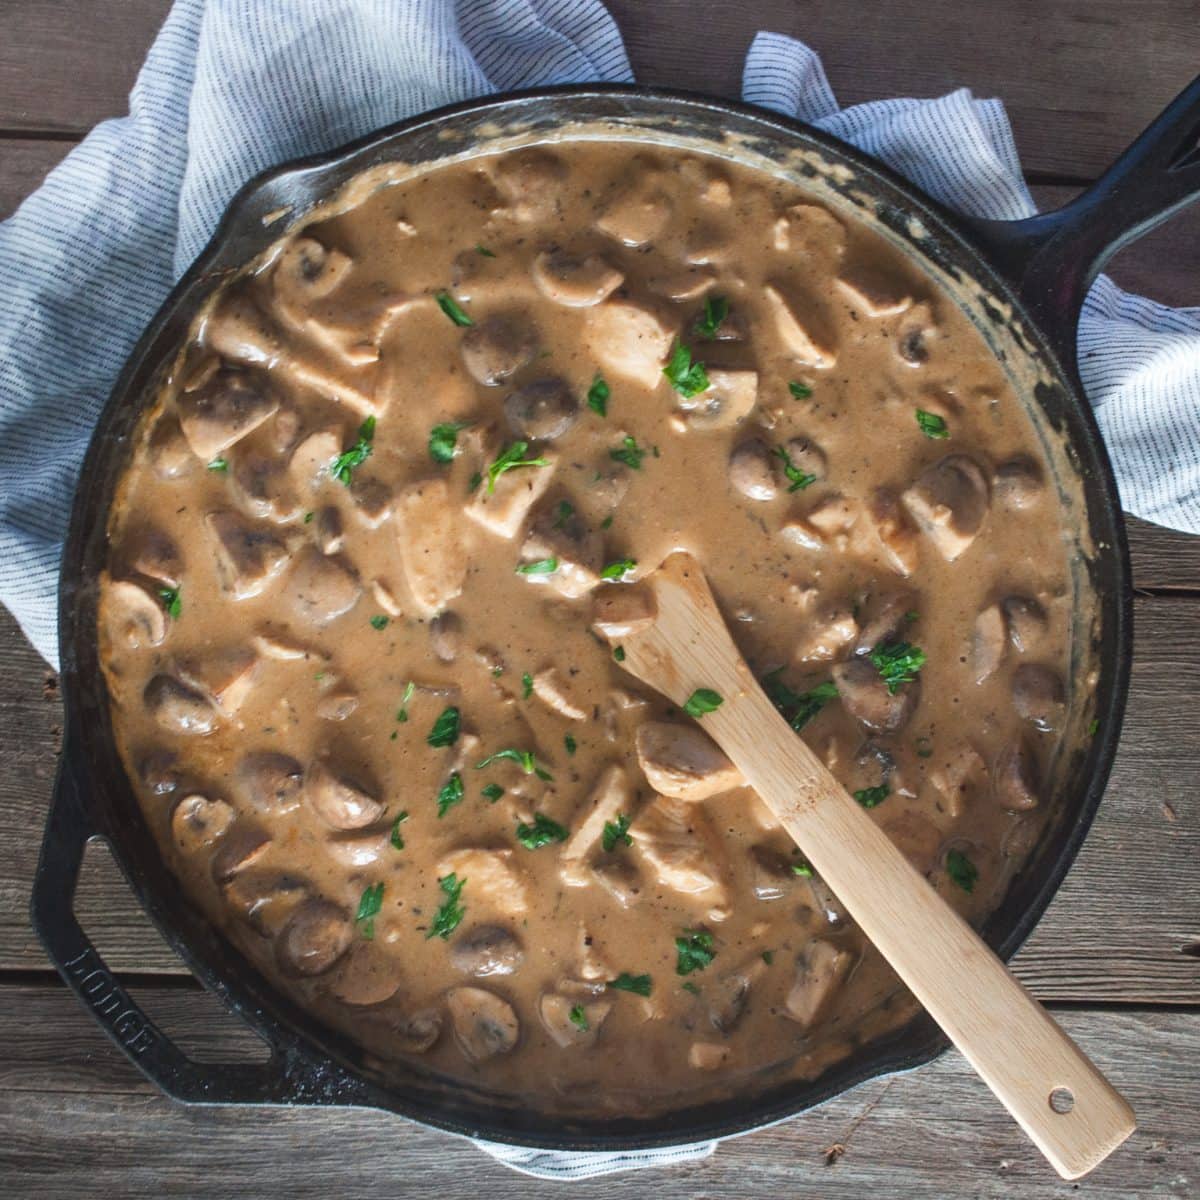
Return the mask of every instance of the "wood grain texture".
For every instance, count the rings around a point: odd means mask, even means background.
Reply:
[[[128,1200],[178,1195],[204,1200],[250,1195],[263,1200],[306,1197],[377,1200],[381,1197],[487,1195],[498,1200],[552,1200],[565,1194],[561,1185],[519,1176],[451,1137],[376,1111],[184,1107],[163,1097],[116,1051],[66,990],[56,985],[0,988],[0,1194],[23,1198],[110,1194]],[[639,1200],[643,1197],[821,1196],[822,1200],[858,1200],[873,1194],[909,1200],[933,1196],[1036,1200],[1187,1197],[1200,1173],[1200,1119],[1195,1102],[1195,1063],[1200,1055],[1200,1013],[1121,1011],[1060,1014],[1065,1027],[1132,1099],[1142,1121],[1137,1134],[1081,1186],[1063,1183],[1025,1147],[1022,1136],[954,1051],[908,1075],[870,1082],[791,1122],[724,1143],[709,1160],[672,1168],[628,1173],[572,1185],[570,1195],[589,1200]],[[191,989],[146,988],[139,998],[172,1035],[213,1059],[242,1052],[245,1042],[228,1019],[213,1021],[208,997]]]
[[[1092,179],[1195,74],[1200,55],[1200,30],[1193,0],[1145,0],[1134,6],[1122,0],[1007,0],[1002,4],[962,4],[954,0],[755,0],[751,4],[706,3],[700,22],[694,0],[610,0],[609,6],[624,36],[637,77],[642,81],[731,96],[739,94],[744,52],[759,29],[803,37],[822,54],[832,85],[843,104],[897,95],[932,96],[966,85],[982,96],[999,95],[1007,102],[1027,171]],[[73,0],[10,0],[5,10],[5,36],[0,41],[0,129],[84,132],[100,119],[122,113],[139,64],[167,10],[167,0]]]
[[[0,139],[0,222],[11,215],[28,194],[40,186],[45,176],[73,147],[73,142],[36,139]]]

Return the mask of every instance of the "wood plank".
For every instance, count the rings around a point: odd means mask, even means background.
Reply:
[[[1193,0],[1148,0],[1134,7],[1121,0],[1063,0],[1051,6],[1028,0],[986,5],[962,5],[953,0],[897,0],[885,6],[834,0],[764,0],[706,6],[703,21],[697,21],[694,0],[614,0],[609,6],[622,29],[637,76],[647,82],[731,96],[739,94],[743,56],[756,30],[768,29],[807,39],[823,55],[831,81],[843,104],[900,95],[934,96],[960,86],[971,86],[980,96],[999,95],[1008,103],[1027,170],[1083,178],[1094,177],[1195,74],[1200,38]],[[63,5],[54,0],[20,0],[6,11],[5,37],[0,43],[0,129],[85,131],[102,118],[123,112],[140,61],[167,9],[167,0],[127,0],[119,5],[90,0]]]
[[[1200,590],[1200,537],[1185,534],[1127,515],[1127,521],[1134,586],[1140,589]]]
[[[1180,952],[1200,941],[1200,893],[1179,883],[1194,876],[1200,848],[1200,598],[1179,595],[1138,599],[1136,607],[1136,643],[1132,692],[1122,746],[1101,813],[1073,870],[1015,967],[1042,999],[1088,1003],[1099,999],[1125,1002],[1200,1003],[1200,958]],[[0,674],[0,969],[40,969],[46,961],[28,923],[27,902],[53,770],[57,705],[42,698],[43,671],[8,623],[1,642],[9,670]],[[77,903],[83,922],[114,969],[181,973],[182,968],[136,905],[105,851],[96,847],[89,856]]]
[[[500,1200],[561,1196],[561,1185],[521,1177],[450,1137],[372,1110],[186,1107],[165,1099],[113,1048],[65,990],[54,986],[0,987],[0,1193],[25,1197],[95,1194],[154,1199],[179,1192],[197,1200],[244,1194],[249,1177],[256,1197],[464,1195],[468,1170],[471,1194],[484,1191]],[[708,1161],[575,1183],[573,1196],[636,1200],[650,1193],[672,1200],[701,1195],[820,1195],[824,1200],[859,1199],[874,1192],[904,1200],[930,1196],[1064,1198],[1079,1194],[1081,1187],[1058,1180],[954,1052],[915,1072],[865,1084],[795,1121],[724,1143]],[[1132,1011],[1058,1014],[1068,1030],[1130,1099],[1141,1122],[1137,1134],[1081,1185],[1088,1197],[1171,1197],[1184,1195],[1200,1170],[1200,1111],[1194,1103],[1200,1044],[1200,1013]],[[229,1020],[214,1025],[197,992],[147,988],[141,999],[165,1026],[214,1055],[241,1053]]]
[[[69,141],[34,139],[0,139],[0,222],[11,215],[28,194],[40,186],[45,176],[73,147],[74,143]]]

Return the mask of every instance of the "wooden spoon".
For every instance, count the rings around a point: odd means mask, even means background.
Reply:
[[[615,646],[614,656],[634,675],[682,708],[697,689],[710,689],[722,699],[719,705],[699,722],[743,774],[865,933],[1063,1178],[1075,1179],[1089,1172],[1126,1140],[1136,1127],[1131,1107],[971,928],[921,876],[773,707],[734,645],[698,562],[682,551],[669,556],[658,570],[636,585],[615,585],[597,593],[594,627]]]

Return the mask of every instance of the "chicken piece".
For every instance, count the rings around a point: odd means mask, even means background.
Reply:
[[[492,167],[492,179],[497,190],[507,203],[513,216],[520,222],[540,221],[553,216],[557,208],[562,185],[567,173],[567,167],[560,157],[539,147],[497,157]]]
[[[788,301],[776,286],[768,285],[764,289],[764,295],[775,330],[785,352],[797,363],[814,368],[827,369],[836,365],[836,348],[830,335],[820,328],[820,317],[814,312],[806,313],[807,322],[801,320],[799,303]]]
[[[1008,596],[1002,603],[1002,608],[1012,646],[1019,654],[1035,650],[1047,633],[1048,622],[1045,610],[1035,599],[1022,596]]]
[[[122,548],[122,557],[126,560],[130,573],[144,576],[169,588],[179,587],[183,574],[184,565],[182,556],[176,543],[163,531],[150,527],[143,527],[127,537]]]
[[[213,856],[210,869],[213,880],[219,885],[227,883],[241,871],[259,861],[270,847],[272,840],[271,835],[258,824],[239,818],[231,825],[222,838],[219,846]]]
[[[493,491],[486,479],[477,487],[465,509],[467,516],[497,536],[510,539],[516,536],[530,511],[551,485],[559,458],[551,451],[541,450],[535,455],[546,460],[546,466],[516,468],[505,471],[496,477]],[[493,454],[492,462],[499,456]]]
[[[810,550],[832,549],[844,554],[850,547],[852,534],[862,514],[862,509],[857,501],[840,493],[834,493],[818,501],[803,515],[787,521],[781,528],[781,535]]]
[[[777,250],[786,251],[812,259],[827,271],[833,270],[843,257],[846,241],[845,231],[840,221],[826,208],[813,204],[798,204],[787,209],[776,221],[773,232],[774,245]]]
[[[177,479],[196,466],[196,459],[175,417],[162,417],[156,423],[148,441],[148,458],[156,474],[163,479]]]
[[[256,429],[275,413],[279,406],[279,397],[266,378],[261,374],[222,368],[196,390],[180,394],[177,401],[181,429],[194,454],[206,464]]]
[[[251,644],[257,653],[264,658],[279,661],[297,661],[310,658],[325,659],[329,657],[316,648],[270,629],[262,629],[254,634],[251,640]]]
[[[567,599],[576,599],[587,594],[598,585],[604,550],[603,535],[584,520],[575,506],[563,500],[541,506],[521,549],[521,562],[526,563],[554,559],[558,566],[552,573],[524,575],[526,582],[548,587]]]
[[[937,764],[930,772],[930,780],[943,797],[945,810],[951,818],[958,818],[966,809],[975,784],[982,783],[986,775],[986,766],[979,752],[968,742],[963,742],[947,755],[940,755]]]
[[[309,500],[322,485],[331,481],[330,466],[343,451],[341,431],[334,429],[324,429],[312,433],[297,445],[292,454],[288,467],[289,476],[301,496]]]
[[[143,700],[148,711],[160,727],[171,733],[202,736],[211,733],[217,726],[218,714],[207,697],[198,690],[187,686],[171,676],[160,674],[150,678],[143,692]]]
[[[298,497],[290,486],[278,457],[251,450],[239,453],[232,463],[229,476],[235,498],[242,509],[254,517],[281,523],[290,521],[300,515],[301,507]]]
[[[605,824],[616,823],[621,815],[631,816],[634,797],[626,771],[615,763],[604,769],[594,784],[581,809],[570,836],[563,846],[559,858],[559,871],[563,882],[574,887],[586,886],[593,880],[587,864],[602,843]]]
[[[167,618],[163,605],[140,584],[126,580],[112,580],[106,573],[102,578],[99,609],[99,624],[114,642],[134,649],[159,645],[165,640],[167,632]]]
[[[793,650],[793,660],[799,665],[831,661],[842,655],[854,642],[859,633],[859,626],[851,610],[837,606],[831,606],[814,613],[805,624],[803,631]]]
[[[624,283],[624,275],[599,255],[577,256],[560,250],[542,252],[536,257],[532,270],[532,277],[539,292],[554,303],[573,308],[589,307],[604,301]]]
[[[539,1000],[538,1009],[543,1025],[556,1045],[564,1049],[571,1046],[591,1046],[595,1041],[600,1028],[613,1006],[611,1001],[602,997],[591,1000],[587,1000],[557,993],[544,993]]]
[[[480,1063],[498,1055],[512,1052],[517,1042],[520,1031],[519,1021],[511,1005],[493,992],[478,987],[455,987],[446,994],[446,1004],[457,1043],[464,1056],[472,1063]]]
[[[585,352],[597,361],[602,368],[649,388],[657,387],[672,343],[675,330],[648,308],[632,301],[610,300],[587,310],[584,327]]]
[[[715,272],[705,266],[698,265],[672,269],[650,278],[647,283],[648,291],[677,303],[681,303],[698,299],[711,289],[717,278]]]
[[[828,1010],[834,997],[844,984],[857,960],[857,955],[850,949],[825,940],[815,940],[798,956],[796,978],[785,1002],[785,1014],[795,1021],[805,1030],[811,1029]]]
[[[689,1047],[688,1062],[693,1069],[709,1071],[716,1070],[725,1064],[730,1057],[731,1049],[727,1043],[696,1041]]]
[[[510,919],[523,915],[528,911],[529,905],[526,882],[523,874],[514,864],[514,851],[508,848],[465,847],[446,853],[438,863],[437,876],[441,878],[453,874],[461,880],[469,881],[469,894],[472,905],[476,907],[490,907]]]
[[[971,667],[976,684],[982,684],[998,670],[1004,658],[1008,640],[1007,624],[1004,612],[997,602],[985,607],[976,617],[971,644]]]
[[[653,242],[663,230],[671,216],[671,202],[661,190],[653,177],[639,174],[637,182],[615,197],[596,223],[597,228],[607,236],[628,247],[644,247]]]
[[[668,722],[647,722],[638,727],[635,740],[639,764],[651,787],[663,795],[691,802],[699,801],[744,785],[743,776],[713,741],[696,725]]]
[[[205,525],[214,538],[217,554],[217,567],[223,588],[237,600],[257,596],[283,569],[289,561],[288,547],[279,536],[267,529],[253,525],[231,511],[218,511],[205,516]]]
[[[881,270],[874,264],[857,264],[846,268],[834,282],[834,286],[847,298],[855,310],[871,318],[879,318],[897,315],[907,310],[912,305],[912,299],[903,281],[892,272]]]
[[[911,576],[917,568],[919,551],[919,534],[900,505],[898,497],[890,489],[880,488],[875,491],[865,511],[866,519],[865,526],[870,528],[883,551],[886,561],[896,572],[905,577]]]
[[[597,883],[625,910],[632,908],[640,899],[644,889],[641,871],[633,860],[627,855],[605,855],[595,861],[590,870],[591,878]]]
[[[249,696],[260,675],[260,658],[254,650],[248,647],[230,647],[204,655],[203,659],[196,657],[180,660],[177,667],[180,676],[184,681],[204,694],[226,716],[235,716]]]
[[[588,715],[588,710],[584,708],[572,697],[569,686],[557,668],[552,667],[541,671],[533,676],[533,694],[553,711],[570,720],[577,721],[584,720]]]
[[[901,496],[901,501],[918,526],[947,561],[955,561],[969,548],[982,526],[989,508],[989,488],[985,472],[974,459],[962,454],[948,455],[925,470]]]
[[[638,815],[629,830],[641,857],[663,885],[706,906],[708,918],[714,921],[725,919],[729,914],[727,877],[728,867],[723,845],[701,807],[670,796],[656,796]]]
[[[300,551],[286,587],[287,602],[297,619],[317,627],[324,627],[353,608],[362,593],[361,583],[352,568],[339,557],[326,557],[316,547],[308,546]]]
[[[450,499],[449,486],[445,479],[437,478],[411,484],[402,490],[398,499],[398,537],[401,563],[408,589],[420,615],[433,618],[461,594],[466,575],[467,553],[457,511]]]
[[[702,431],[730,428],[743,422],[752,414],[757,403],[758,387],[758,372],[749,370],[709,369],[708,374],[710,387],[693,398],[680,398],[679,407],[686,413],[684,418],[687,428]]]
[[[1012,689],[1014,707],[1019,715],[1041,732],[1051,732],[1060,729],[1065,708],[1065,691],[1061,676],[1051,668],[1040,664],[1024,663],[1018,667],[1013,676]]]

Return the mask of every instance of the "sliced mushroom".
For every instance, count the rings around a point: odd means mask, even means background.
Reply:
[[[601,1025],[613,1008],[612,1002],[603,998],[588,1000],[558,993],[544,993],[539,1000],[539,1014],[545,1028],[556,1045],[564,1049],[573,1046],[588,1046],[595,1042]]]
[[[1020,511],[1027,510],[1037,503],[1044,491],[1044,483],[1041,471],[1034,461],[1025,457],[1019,457],[1000,465],[996,471],[993,484],[998,502],[1013,510]]]
[[[278,523],[286,523],[296,518],[301,512],[300,502],[288,479],[278,456],[248,449],[239,450],[228,474],[233,495],[241,508],[252,516]]]
[[[320,430],[310,434],[295,447],[287,467],[290,478],[302,496],[311,497],[318,488],[331,480],[330,465],[344,451],[341,430],[329,428]]]
[[[530,318],[516,314],[505,315],[501,314],[488,317],[468,329],[462,340],[461,351],[468,373],[478,382],[486,386],[498,386],[531,362],[538,352],[539,340],[537,330]]]
[[[493,925],[475,926],[454,939],[449,955],[451,964],[456,970],[479,978],[511,975],[520,967],[524,959],[524,950],[517,936],[507,927]]]
[[[1002,603],[1002,608],[1007,621],[1009,638],[1014,648],[1021,654],[1035,650],[1046,635],[1048,623],[1045,611],[1037,601],[1027,597],[1017,596],[1009,596]]]
[[[860,609],[862,620],[855,647],[855,654],[865,655],[882,643],[896,639],[902,629],[908,625],[911,617],[916,615],[917,596],[908,590],[883,590],[874,591]]]
[[[439,614],[430,621],[429,628],[430,647],[435,657],[441,662],[449,664],[456,661],[461,651],[463,631],[463,622],[455,613],[446,611]]]
[[[602,368],[651,388],[657,386],[671,345],[674,329],[648,308],[635,302],[611,299],[588,310],[585,319],[585,337],[587,350]]]
[[[231,825],[234,815],[232,807],[223,799],[193,793],[181,797],[172,809],[171,822],[173,838],[176,845],[186,851],[192,852],[214,845]]]
[[[567,166],[560,157],[542,149],[530,149],[497,158],[492,169],[492,178],[497,189],[509,204],[516,219],[523,222],[537,221],[553,216],[558,205],[563,181],[567,173]]]
[[[161,728],[173,733],[192,735],[208,735],[216,727],[218,715],[207,697],[170,676],[159,674],[150,679],[143,692],[143,699],[147,709]]]
[[[233,910],[261,936],[275,938],[298,906],[311,896],[307,883],[297,877],[270,870],[258,870],[250,867],[235,874],[222,885],[222,894]]]
[[[644,888],[641,872],[633,861],[626,855],[605,855],[595,860],[590,870],[591,877],[613,898],[622,909],[630,909],[641,900]]]
[[[783,898],[794,884],[796,877],[792,869],[793,859],[771,845],[754,845],[750,851],[752,891],[756,899],[767,902]]]
[[[676,303],[681,303],[698,299],[712,288],[717,278],[716,274],[706,266],[698,265],[691,265],[667,270],[650,278],[647,282],[647,289],[657,295],[662,296]]]
[[[338,557],[327,557],[314,547],[305,547],[299,553],[287,584],[287,600],[291,610],[299,620],[317,627],[324,627],[353,608],[362,594],[362,586],[357,575],[347,562]]]
[[[111,580],[106,575],[102,583],[100,606],[100,622],[113,640],[133,649],[160,645],[165,639],[167,631],[167,617],[161,602],[139,584],[125,580]]]
[[[558,377],[547,377],[530,382],[512,392],[504,400],[504,410],[508,424],[517,437],[537,441],[551,441],[561,436],[571,428],[578,418],[580,407],[578,399],[568,384]]]
[[[974,627],[971,651],[971,667],[976,684],[983,684],[998,670],[1004,658],[1008,637],[1007,624],[1001,605],[994,603],[984,608],[977,616]]]
[[[758,385],[758,372],[750,370],[714,369],[708,371],[709,387],[697,396],[679,400],[679,407],[684,410],[687,428],[705,431],[729,428],[741,423],[751,415],[757,403]]]
[[[818,875],[810,874],[804,879],[816,909],[825,923],[834,930],[846,925],[849,920],[848,912],[825,882]]]
[[[389,1035],[389,1047],[396,1044],[405,1053],[425,1053],[436,1043],[441,1033],[443,1019],[440,1010],[429,1008],[412,1013],[389,1018],[387,1022]]]
[[[260,860],[270,846],[273,837],[263,828],[252,822],[239,819],[226,831],[212,860],[211,871],[214,881],[219,884],[226,883],[242,870]]]
[[[579,599],[598,585],[604,550],[604,536],[584,520],[575,506],[566,501],[549,499],[541,507],[521,548],[521,562],[527,563],[553,559],[557,568],[548,574],[531,574],[524,577],[528,583],[548,587],[567,599]]]
[[[361,829],[328,834],[325,840],[325,847],[330,857],[345,867],[355,869],[372,865],[380,861],[389,851],[392,823],[386,820],[380,825],[370,825]]]
[[[314,898],[300,905],[283,928],[276,944],[276,957],[282,971],[287,975],[309,977],[323,974],[332,968],[352,944],[354,931],[348,912],[326,899]]]
[[[785,1014],[806,1029],[811,1029],[829,1008],[835,995],[844,984],[857,960],[857,955],[850,949],[825,940],[814,940],[797,959],[797,976],[785,1002]]]
[[[304,771],[300,763],[288,755],[273,751],[258,751],[244,755],[235,772],[235,780],[239,794],[251,808],[266,814],[283,814],[293,811],[300,803],[304,787]]]
[[[279,408],[279,399],[265,375],[223,368],[194,391],[182,393],[177,400],[181,429],[195,455],[206,464],[264,423]]]
[[[810,437],[796,437],[788,440],[785,447],[790,463],[795,469],[818,481],[824,479],[827,473],[827,459],[822,449]],[[782,464],[782,459],[776,455],[776,462]]]
[[[401,562],[409,592],[421,614],[430,617],[436,616],[461,594],[466,575],[467,554],[460,517],[451,499],[447,482],[441,478],[410,484],[400,493],[398,541]]]
[[[993,765],[992,778],[994,793],[1001,806],[1010,811],[1019,812],[1038,807],[1040,786],[1037,757],[1031,744],[1025,738],[1019,738],[1002,748]]]
[[[392,515],[394,507],[394,494],[392,488],[381,479],[356,471],[350,485],[350,494],[354,502],[354,512],[361,523],[372,529],[377,528]]]
[[[595,224],[601,232],[626,246],[633,247],[646,247],[662,232],[671,216],[671,201],[659,188],[657,182],[651,174],[638,180],[615,198]]]
[[[1060,728],[1065,704],[1065,695],[1061,675],[1045,665],[1025,663],[1019,666],[1014,675],[1012,688],[1014,705],[1019,715],[1043,732],[1050,732]]]
[[[872,731],[884,733],[895,732],[904,726],[916,709],[919,698],[919,680],[904,684],[892,695],[875,665],[863,658],[857,658],[835,665],[831,671],[842,703],[847,712]]]
[[[174,540],[161,530],[153,527],[143,527],[127,537],[125,544],[122,548],[130,573],[144,576],[168,587],[178,587],[181,581],[184,568],[183,558]]]
[[[978,463],[966,454],[948,455],[925,470],[909,488],[902,493],[901,500],[910,515],[947,561],[955,561],[969,548],[981,528],[989,508],[989,490],[986,476]]]
[[[841,259],[845,250],[846,234],[841,222],[826,208],[813,204],[798,204],[789,208],[776,220],[773,230],[773,243],[777,250],[792,252],[813,260],[827,271],[832,270]]]
[[[532,683],[534,695],[553,711],[569,720],[577,721],[584,720],[590,712],[580,703],[579,698],[574,695],[572,687],[556,667],[549,667],[534,675]]]
[[[917,568],[919,556],[919,535],[913,523],[901,505],[897,494],[891,488],[879,488],[874,491],[865,510],[870,526],[878,540],[887,565],[904,577],[911,576]]]
[[[856,310],[871,318],[899,315],[913,304],[907,286],[893,271],[883,270],[873,263],[858,263],[845,267],[834,283]]]
[[[713,741],[695,725],[663,722],[646,722],[638,728],[635,740],[639,764],[651,787],[661,794],[689,801],[700,801],[745,784],[742,775]]]
[[[191,657],[179,660],[177,667],[180,677],[185,683],[201,692],[226,716],[236,715],[250,696],[260,674],[260,661],[256,652],[248,647],[236,646],[213,650],[202,657]]]
[[[317,545],[321,552],[327,556],[338,554],[344,548],[345,540],[344,530],[339,510],[332,506],[324,506],[315,514],[314,531]]]
[[[767,285],[763,292],[776,334],[785,353],[801,365],[819,369],[828,369],[837,364],[836,346],[831,332],[827,332],[823,318],[816,310],[813,302],[786,298],[777,286]]]
[[[343,1003],[352,1006],[363,1007],[384,1003],[396,994],[402,981],[396,963],[372,942],[361,941],[353,945],[341,961],[329,985],[331,993]]]
[[[760,501],[772,501],[780,492],[775,468],[776,459],[768,445],[760,438],[751,438],[738,445],[730,456],[728,470],[730,482],[737,492],[750,499]]]
[[[806,622],[793,650],[793,659],[798,665],[833,661],[845,653],[859,635],[859,625],[850,609],[836,605],[823,607],[811,615]]]
[[[540,293],[553,302],[572,308],[587,307],[603,302],[624,282],[624,275],[598,254],[579,257],[563,251],[544,251],[536,257],[532,270],[533,280]]]
[[[706,990],[709,1019],[714,1028],[723,1033],[729,1033],[735,1028],[745,1011],[751,988],[766,970],[766,965],[761,957],[756,957],[738,969],[719,976]]]
[[[943,801],[939,806],[952,817],[956,819],[967,809],[969,795],[973,785],[985,775],[985,765],[981,756],[972,744],[964,741],[947,754],[939,757],[938,764],[930,771],[930,780],[942,795]]]
[[[455,987],[446,994],[446,1003],[457,1043],[468,1060],[474,1063],[484,1062],[500,1054],[507,1054],[515,1048],[520,1032],[520,1025],[513,1007],[506,1001],[491,991],[474,987]]]
[[[217,556],[217,565],[222,587],[238,600],[258,595],[283,569],[289,560],[288,547],[278,536],[268,529],[251,524],[233,512],[222,511],[209,514],[204,521],[214,539]]]
[[[148,441],[148,458],[155,472],[160,478],[171,480],[179,478],[196,465],[196,459],[176,419],[172,417],[162,417],[156,423]]]
[[[314,812],[331,828],[343,831],[362,829],[380,819],[385,811],[386,805],[374,796],[367,787],[321,762],[317,761],[310,765],[304,782],[304,796]]]
[[[929,360],[930,345],[937,337],[939,330],[930,305],[923,302],[913,305],[903,316],[898,327],[895,346],[897,356],[907,367],[920,368]]]
[[[318,700],[316,707],[317,716],[324,720],[337,721],[344,721],[356,711],[359,706],[359,697],[354,691],[344,688],[330,691]]]

